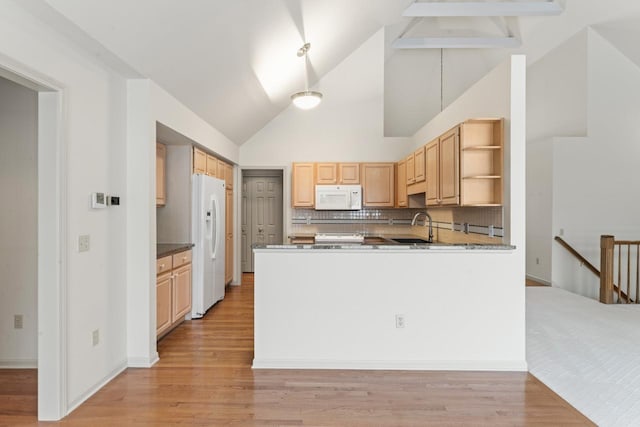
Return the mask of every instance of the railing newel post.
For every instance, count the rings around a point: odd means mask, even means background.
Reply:
[[[606,304],[612,304],[614,292],[613,281],[614,249],[615,237],[608,235],[601,235],[601,240],[600,244],[601,250],[600,287],[600,302]]]

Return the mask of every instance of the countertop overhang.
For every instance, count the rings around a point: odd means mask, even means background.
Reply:
[[[283,244],[281,245],[255,244],[251,247],[256,251],[269,250],[315,250],[319,251],[328,250],[353,251],[458,251],[462,250],[467,251],[480,250],[485,251],[489,250],[506,251],[515,250],[516,246],[504,244],[445,243],[431,243],[427,244]]]
[[[193,243],[165,243],[161,244],[157,244],[157,258],[160,258],[178,253],[191,249],[195,246]]]

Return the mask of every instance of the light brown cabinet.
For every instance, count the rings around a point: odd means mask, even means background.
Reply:
[[[450,130],[425,146],[426,170],[426,206],[502,206],[503,182],[503,119],[480,119],[469,120]]]
[[[414,153],[414,181],[416,183],[425,181],[426,177],[425,172],[425,146],[418,148]]]
[[[427,206],[446,206],[459,205],[459,197],[460,193],[459,188],[459,128],[457,127],[444,134],[438,139],[431,142],[426,146],[427,189],[426,202]]]
[[[320,185],[356,185],[360,183],[360,163],[316,163],[316,171],[315,169],[316,179],[315,184]]]
[[[316,163],[316,184],[321,185],[330,185],[338,183],[338,165],[335,163]]]
[[[405,159],[406,165],[406,181],[407,185],[411,185],[411,184],[415,183],[415,160],[414,153],[412,153]]]
[[[191,250],[187,250],[179,253],[161,258],[157,260],[156,303],[156,334],[158,338],[162,336],[183,321],[186,314],[191,310],[192,294],[192,277]]]
[[[225,283],[230,283],[233,279],[233,267],[234,263],[233,244],[233,191],[227,187],[225,198]]]
[[[166,147],[164,144],[156,143],[156,206],[164,206],[166,203]]]
[[[193,174],[207,174],[207,154],[203,151],[199,149],[194,147],[193,150]]]
[[[224,178],[220,177],[220,179],[224,179],[225,180],[226,188],[229,189],[233,189],[233,172],[234,168],[232,164],[224,163]]]
[[[360,163],[338,163],[338,184],[345,185],[356,185],[360,184]]]
[[[465,206],[500,206],[503,202],[503,120],[486,120],[469,120],[460,125],[460,205]]]
[[[407,181],[406,180],[406,161],[402,159],[396,166],[396,207],[408,207]]]
[[[218,175],[218,159],[215,157],[207,153],[206,158],[206,175],[213,177],[217,177]]]
[[[393,207],[395,203],[394,163],[365,163],[361,165],[361,181],[363,188],[363,206],[368,207]]]
[[[293,163],[292,168],[292,207],[313,208],[315,204],[315,163]]]

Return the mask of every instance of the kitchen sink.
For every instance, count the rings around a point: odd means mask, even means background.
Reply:
[[[399,244],[424,244],[433,243],[430,241],[425,239],[417,238],[392,238],[394,239],[389,239],[393,242],[395,242]]]

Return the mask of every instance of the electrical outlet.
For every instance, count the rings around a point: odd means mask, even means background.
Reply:
[[[404,328],[405,326],[405,316],[402,314],[396,314],[395,319],[396,324],[396,328]]]
[[[92,332],[92,343],[94,347],[98,345],[99,343],[99,329],[97,329]]]
[[[90,247],[90,235],[80,235],[78,239],[78,252],[84,252],[89,251]]]
[[[15,314],[17,315],[14,315],[14,329],[23,329],[23,315],[19,314]]]
[[[559,236],[564,236],[564,230],[565,229],[561,228],[559,230]]]

